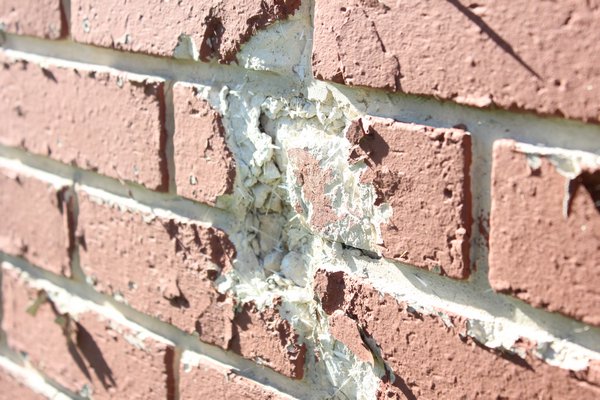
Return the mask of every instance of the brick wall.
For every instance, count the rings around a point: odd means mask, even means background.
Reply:
[[[513,2],[280,0],[195,2],[66,0],[0,0],[0,294],[0,398],[183,399],[474,399],[591,399],[600,397],[600,69],[600,4],[595,1]]]

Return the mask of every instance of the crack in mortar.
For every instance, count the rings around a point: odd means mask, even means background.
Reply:
[[[489,157],[492,139],[507,136],[539,141],[552,140],[560,146],[586,148],[597,136],[597,129],[557,120],[540,120],[535,117],[496,111],[482,111],[433,100],[315,82],[310,78],[311,12],[305,7],[296,17],[293,28],[283,22],[257,34],[240,52],[241,67],[175,61],[119,52],[59,41],[46,50],[46,41],[7,35],[8,46],[18,49],[20,43],[25,51],[67,59],[66,67],[87,61],[175,80],[198,83],[199,94],[223,114],[229,144],[239,165],[234,195],[221,197],[217,205],[228,211],[216,218],[217,210],[197,211],[202,205],[164,195],[157,200],[155,194],[131,185],[117,187],[111,180],[83,171],[76,171],[88,189],[121,203],[119,196],[130,197],[128,191],[136,193],[130,205],[154,213],[182,215],[193,220],[214,220],[226,229],[237,248],[239,257],[232,272],[219,282],[219,291],[232,293],[239,302],[254,301],[259,308],[271,305],[276,297],[283,298],[279,311],[293,326],[308,347],[307,373],[305,378],[314,390],[325,390],[334,398],[373,398],[382,368],[359,362],[346,347],[332,337],[328,330],[327,317],[314,297],[311,280],[317,266],[367,277],[380,291],[391,294],[420,312],[435,313],[444,318],[435,308],[444,306],[470,318],[468,334],[486,346],[511,351],[516,336],[524,335],[538,339],[540,357],[552,364],[566,368],[583,369],[590,358],[597,358],[598,345],[589,344],[599,337],[597,329],[520,305],[490,293],[486,279],[485,253],[478,254],[478,269],[471,283],[449,282],[443,278],[396,263],[363,257],[377,252],[378,226],[392,211],[372,208],[370,187],[357,185],[361,165],[352,168],[347,162],[348,144],[342,134],[349,120],[366,114],[443,127],[465,123],[474,138],[474,151]],[[326,190],[335,210],[362,210],[367,216],[367,223],[353,231],[342,223],[323,237],[310,233],[307,221],[294,213],[292,204],[302,202],[311,214],[311,204],[298,189],[296,178],[288,163],[287,150],[308,145],[319,160],[321,168],[330,168],[340,175]],[[479,183],[478,213],[484,216],[489,206],[489,165],[473,164],[474,184]],[[37,163],[39,159],[15,150],[0,148],[1,154]],[[571,337],[560,337],[561,332],[573,333],[587,329],[576,340],[584,342],[587,348],[574,344]],[[252,57],[264,43],[273,43],[277,51]],[[296,55],[279,63],[272,58],[288,52],[291,46]],[[35,165],[43,169],[62,170],[58,164],[44,161]],[[289,41],[280,41],[291,31],[300,45],[289,46]],[[40,61],[33,55],[12,50],[8,54]],[[549,133],[563,129],[574,134],[549,138]],[[116,196],[100,191],[98,187],[110,189]],[[70,176],[73,172],[68,168],[61,176]],[[236,223],[226,222],[235,215]],[[534,315],[525,319],[520,313]],[[242,68],[257,69],[250,73]]]

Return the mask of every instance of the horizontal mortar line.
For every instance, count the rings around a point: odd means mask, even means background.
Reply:
[[[72,67],[79,66],[85,68],[95,67],[110,68],[125,72],[153,76],[169,80],[208,85],[245,85],[249,77],[259,80],[268,81],[273,91],[278,88],[281,95],[289,94],[314,83],[324,84],[340,92],[359,108],[364,93],[380,97],[387,103],[391,99],[396,105],[392,107],[378,107],[373,115],[393,118],[399,114],[404,116],[403,121],[430,124],[434,126],[447,127],[454,125],[445,121],[449,108],[471,117],[466,121],[470,126],[477,125],[481,119],[494,119],[512,125],[513,118],[518,117],[526,123],[544,127],[553,124],[565,124],[566,134],[576,134],[578,130],[594,129],[600,136],[600,125],[586,123],[579,120],[561,118],[560,116],[538,114],[532,111],[522,110],[513,111],[500,108],[480,108],[440,99],[431,96],[400,93],[391,93],[382,89],[343,85],[325,81],[318,81],[309,77],[304,82],[293,74],[283,75],[277,72],[247,69],[234,64],[222,64],[153,56],[141,53],[128,52],[78,43],[70,40],[53,40],[10,34],[5,34],[6,39],[2,47],[6,53],[39,63],[50,61]],[[438,114],[427,123],[419,113],[420,108],[430,108],[428,112]]]
[[[280,374],[269,368],[256,363],[241,356],[211,344],[203,342],[193,335],[185,332],[167,323],[152,317],[116,300],[110,296],[95,291],[92,286],[53,274],[20,258],[0,252],[0,263],[5,262],[15,268],[28,274],[33,282],[43,283],[45,287],[51,287],[62,291],[72,297],[90,303],[89,311],[95,312],[124,326],[140,332],[148,332],[157,340],[171,343],[182,351],[190,351],[206,357],[210,360],[223,364],[230,367],[241,375],[263,385],[272,387],[281,392],[301,399],[310,394],[325,393],[324,389],[312,387],[303,381],[297,381]]]
[[[41,372],[35,369],[22,365],[22,361],[13,351],[3,345],[0,349],[0,369],[7,371],[10,375],[14,377],[16,381],[20,382],[33,391],[54,400],[84,399],[83,398],[63,387]]]
[[[228,231],[232,230],[232,221],[236,217],[228,211],[193,201],[171,193],[153,191],[133,182],[123,181],[63,163],[45,156],[29,153],[23,149],[4,146],[0,145],[0,161],[8,165],[16,161],[24,166],[22,171],[47,182],[55,177],[57,182],[65,183],[69,181],[79,185],[79,189],[96,197],[114,201],[137,211],[155,214],[160,217],[175,217],[185,221],[203,222],[213,224],[217,227]],[[15,168],[21,168],[18,164]]]
[[[209,63],[200,61],[155,56],[142,53],[128,52],[85,44],[78,43],[70,40],[53,40],[10,34],[5,34],[7,40],[0,46],[7,55],[37,63],[43,63],[47,62],[53,65],[75,68],[89,69],[93,68],[110,69],[169,80],[206,84],[212,84],[216,82],[235,84],[244,84],[248,77],[258,80],[263,80],[289,87],[296,87],[301,85],[300,78],[293,74],[285,75],[271,71],[247,69],[235,64],[220,64],[215,61]]]
[[[99,175],[90,171],[84,171],[42,156],[33,155],[21,149],[9,148],[0,146],[0,157],[15,158],[27,167],[44,174],[53,174],[62,179],[72,180],[86,186],[81,189],[95,197],[115,199],[116,204],[120,202],[127,206],[135,206],[135,202],[139,202],[143,206],[162,209],[195,220],[206,221],[206,217],[198,219],[198,211],[207,209],[212,213],[222,214],[218,220],[214,221],[215,225],[226,230],[230,229],[229,221],[233,216],[224,211],[186,200],[179,199],[186,207],[182,209],[178,203],[173,203],[173,196],[168,194],[155,192],[136,186],[124,186],[120,181]],[[461,311],[461,303],[453,304],[449,294],[445,297],[443,293],[469,290],[473,295],[470,299],[472,308],[484,310],[490,294],[474,286],[469,282],[454,281],[411,266],[389,260],[384,260],[407,274],[418,275],[420,281],[424,282],[429,291],[436,293],[434,297],[443,297],[450,305],[449,310],[466,317],[473,317]],[[588,326],[558,314],[536,309],[516,299],[494,294],[501,297],[506,304],[528,308],[530,314],[536,314],[536,320],[547,322],[549,318],[557,320],[556,325],[564,325],[566,321],[577,324],[576,329],[582,329]],[[551,334],[558,337],[568,335],[574,328],[570,327],[565,333],[560,327]],[[109,192],[104,196],[97,189]],[[600,344],[600,331],[596,335]],[[426,305],[435,306],[432,300]],[[508,320],[511,324],[519,324],[513,321]],[[145,213],[149,210],[139,210]],[[176,205],[179,209],[173,210]],[[600,348],[594,350],[600,352]],[[599,329],[592,327],[595,331]]]
[[[345,250],[344,263],[349,256],[355,261],[362,261],[361,266],[367,266],[366,273],[339,269],[374,286],[377,290],[409,304],[449,312],[464,318],[486,321],[501,319],[505,323],[517,329],[523,337],[535,338],[534,329],[499,312],[502,310],[495,309],[498,305],[513,312],[522,312],[529,316],[529,320],[537,325],[537,333],[543,332],[553,337],[555,341],[562,341],[580,347],[600,359],[600,328],[592,326],[557,313],[535,308],[521,300],[479,288],[470,281],[458,281],[409,265],[386,259],[375,261],[363,256],[354,256]],[[383,267],[396,273],[393,289],[379,284],[390,276],[378,277],[375,271],[381,271]],[[410,285],[411,291],[419,298],[398,296],[398,292],[403,289],[402,285]],[[456,297],[457,292],[461,294],[468,301],[461,302]]]

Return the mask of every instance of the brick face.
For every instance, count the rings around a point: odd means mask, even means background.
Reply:
[[[600,83],[600,0],[527,1],[231,0],[188,1],[182,0],[0,0],[0,281],[0,363],[30,386],[42,378],[68,397],[99,399],[263,399],[302,398],[395,399],[600,399],[600,105],[597,94]],[[0,373],[0,399],[36,396]]]
[[[600,10],[594,2],[567,1],[563,2],[532,2],[524,0],[509,3],[486,0],[471,4],[460,0],[438,1],[412,1],[386,4],[379,2],[317,0],[315,10],[315,31],[313,57],[313,69],[317,78],[353,85],[366,86],[413,94],[424,94],[480,107],[494,104],[503,108],[529,110],[541,113],[593,121],[600,120],[600,106],[594,91],[600,84],[600,78],[595,59],[588,55],[600,52],[600,43],[589,33],[600,30]]]
[[[13,62],[5,60],[0,74],[0,83],[3,88],[3,95],[0,100],[0,112],[4,117],[0,132],[0,145],[21,147],[33,153],[43,155],[115,178],[139,183],[151,189],[166,190],[168,182],[165,153],[164,104],[164,82],[147,80],[140,82],[130,80],[124,75],[115,75],[103,72],[84,71],[54,67],[43,68],[26,62]]]
[[[79,193],[79,214],[78,239],[81,244],[80,257],[83,270],[95,283],[95,287],[102,292],[120,296],[132,307],[174,325],[187,332],[196,332],[201,340],[235,352],[250,359],[262,358],[266,365],[289,376],[301,378],[303,374],[305,348],[297,342],[297,338],[289,324],[280,317],[276,309],[257,310],[252,304],[241,305],[236,312],[233,299],[216,291],[214,281],[223,273],[230,269],[235,255],[235,249],[225,233],[217,228],[150,217],[136,212],[121,211],[115,206],[96,203],[85,194]]]
[[[225,140],[225,131],[219,113],[211,108],[210,104],[205,100],[197,98],[196,89],[178,83],[174,88],[173,98],[175,114],[174,151],[176,185],[178,194],[205,203],[214,205],[218,196],[232,193],[236,173],[235,162]]]
[[[374,186],[376,194],[375,204],[388,203],[393,211],[391,219],[381,225],[382,253],[386,257],[427,269],[437,271],[454,278],[466,278],[469,274],[469,244],[471,220],[470,166],[471,160],[471,142],[469,134],[459,129],[437,129],[421,125],[401,123],[391,119],[367,117],[352,122],[346,133],[353,147],[349,161],[352,165],[363,161],[367,169],[361,174],[361,181]],[[331,180],[332,171],[321,169],[317,160],[306,151],[293,148],[289,153],[297,179],[303,187],[304,196],[311,204],[312,211],[309,223],[318,231],[327,231],[327,226],[343,218],[333,207],[326,188]]]
[[[43,292],[29,287],[19,280],[18,274],[14,271],[4,269],[2,273],[2,305],[3,309],[2,330],[6,333],[8,346],[17,351],[26,353],[29,360],[34,366],[62,385],[76,392],[83,388],[87,382],[87,378],[84,372],[78,368],[69,355],[73,350],[73,343],[68,341],[60,324],[55,321],[60,315],[51,302],[47,301],[47,295]],[[55,362],[58,360],[64,360],[64,362]],[[43,331],[43,338],[39,336]]]
[[[523,359],[516,355],[505,354],[485,348],[466,336],[466,321],[461,318],[449,316],[453,326],[447,326],[439,316],[422,315],[387,295],[382,295],[368,284],[350,277],[341,272],[330,272],[318,270],[315,279],[315,293],[320,299],[326,312],[330,315],[339,310],[356,321],[358,326],[377,343],[384,361],[390,366],[396,378],[393,383],[381,383],[379,398],[469,398],[501,398],[505,399],[546,398],[575,399],[594,398],[600,395],[600,389],[590,383],[577,379],[567,371],[548,365],[530,355]],[[530,345],[523,343],[524,351],[530,350]],[[345,343],[345,337],[337,339]]]
[[[2,328],[7,334],[9,347],[25,353],[32,364],[51,378],[73,391],[78,393],[86,385],[92,390],[94,399],[126,398],[135,399],[173,399],[173,365],[173,348],[149,339],[142,339],[134,345],[126,337],[132,337],[135,333],[88,311],[74,318],[66,314],[60,314],[43,292],[30,288],[20,281],[15,271],[4,270],[2,280],[3,312]]]
[[[196,366],[191,366],[187,369],[182,365],[180,372],[180,400],[204,399],[225,400],[243,400],[247,399],[260,400],[282,400],[287,398],[242,376],[238,375],[235,371],[209,362],[204,362]]]
[[[600,325],[600,297],[596,289],[600,283],[600,214],[596,204],[600,175],[598,171],[588,171],[572,182],[570,194],[568,186],[569,179],[559,173],[554,165],[546,158],[542,157],[538,168],[533,168],[528,161],[527,155],[517,151],[515,142],[508,140],[496,141],[494,148],[492,183],[492,207],[490,219],[490,282],[496,290],[513,295],[535,306],[562,313],[595,325]],[[570,196],[567,216],[565,214],[565,199]]]
[[[22,257],[35,264],[57,274],[70,275],[70,254],[71,242],[68,227],[68,222],[70,214],[70,203],[67,192],[67,187],[58,188],[53,185],[8,168],[0,167],[0,219],[4,228],[0,232],[0,250],[10,255]]]
[[[157,0],[145,1],[134,0],[122,3],[117,6],[113,3],[95,0],[72,0],[71,4],[72,26],[72,35],[76,41],[104,47],[112,47],[122,50],[140,52],[163,56],[172,56],[182,36],[187,37],[197,50],[200,59],[207,61],[213,57],[224,63],[229,63],[236,60],[236,54],[242,44],[246,42],[255,31],[263,28],[294,13],[300,4],[300,0],[278,0],[258,1],[254,0],[236,1],[211,1],[195,4],[165,2]]]
[[[0,387],[2,391],[2,396],[7,399],[32,400],[42,400],[46,398],[41,395],[36,393],[19,382],[12,377],[6,372],[0,368]]]
[[[36,36],[51,39],[57,39],[65,36],[67,32],[67,25],[61,0],[3,0],[0,4],[0,29],[13,34]]]
[[[230,323],[227,318],[232,318],[233,306],[230,302],[221,304],[218,293],[213,289],[213,281],[225,270],[230,269],[236,251],[225,233],[218,229],[190,223],[181,223],[136,212],[122,211],[118,207],[99,203],[83,192],[79,192],[79,216],[77,237],[80,243],[80,261],[84,273],[93,279],[97,289],[104,293],[122,296],[124,300],[134,308],[173,324],[183,330],[193,333],[197,320],[204,314],[207,318],[214,312],[222,321],[210,320],[216,331]]]

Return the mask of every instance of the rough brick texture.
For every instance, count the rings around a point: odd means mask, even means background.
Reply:
[[[247,399],[264,400],[282,400],[287,398],[272,390],[256,383],[244,377],[239,375],[233,370],[208,362],[203,362],[196,366],[185,366],[182,364],[180,372],[180,400],[206,399],[225,400],[243,400]]]
[[[471,160],[471,142],[469,134],[459,129],[436,129],[421,125],[401,123],[390,119],[367,117],[352,122],[345,134],[353,146],[349,162],[353,164],[361,162],[367,166],[361,177],[361,182],[373,185],[376,192],[375,206],[387,202],[394,212],[388,222],[381,224],[382,253],[386,257],[431,270],[440,272],[454,278],[466,278],[469,274],[469,244],[471,220],[471,200],[469,172]],[[296,168],[295,173],[305,197],[311,204],[312,210],[309,223],[319,231],[326,231],[328,225],[344,217],[334,208],[326,187],[331,181],[331,171],[320,168],[318,161],[305,150],[293,149],[288,154]]]
[[[67,187],[59,187],[8,168],[0,167],[0,220],[3,226],[11,229],[0,229],[0,250],[10,255],[22,257],[35,264],[55,273],[60,274],[70,275],[70,257],[71,243],[68,225],[70,214],[70,201]]]
[[[255,31],[263,28],[294,13],[300,4],[300,0],[236,1],[210,1],[199,4],[192,4],[184,2],[165,2],[157,0],[145,1],[133,0],[116,5],[112,2],[93,0],[71,0],[72,30],[73,38],[77,41],[100,46],[164,56],[199,54],[194,57],[207,61],[213,57],[224,63],[234,62],[241,45],[246,42]],[[178,46],[182,47],[179,51],[175,50]]]
[[[0,369],[0,388],[2,388],[2,396],[6,399],[33,400],[40,400],[45,399],[45,397],[33,391],[29,388],[25,386],[7,373],[4,370]]]
[[[0,29],[13,34],[36,36],[51,39],[57,39],[66,35],[67,31],[67,25],[61,0],[3,0],[0,4]]]
[[[368,118],[353,122],[347,134],[354,147],[350,162],[364,161],[368,169],[361,176],[362,181],[374,185],[377,195],[376,204],[389,203],[394,211],[390,221],[381,226],[383,241],[383,255],[407,263],[432,270],[440,270],[443,274],[456,278],[463,278],[469,275],[469,244],[471,220],[471,200],[469,171],[471,159],[471,139],[466,132],[456,129],[439,129],[413,124],[406,124],[383,118]]]
[[[30,362],[49,377],[73,391],[78,392],[86,386],[91,389],[94,399],[125,398],[137,399],[158,398],[167,398],[168,389],[172,386],[173,349],[150,339],[139,339],[136,344],[128,342],[135,336],[131,331],[90,312],[74,317],[59,312],[44,292],[33,289],[20,280],[16,272],[11,270],[4,270],[2,279],[3,313],[2,329],[7,333],[9,346],[15,350],[26,353]]]
[[[232,193],[236,173],[234,160],[225,140],[225,132],[219,113],[211,108],[210,104],[205,100],[198,98],[196,91],[193,87],[177,84],[174,89],[173,97],[175,118],[174,147],[175,175],[178,194],[202,202],[214,205],[218,196]]]
[[[251,304],[245,304],[236,312],[234,299],[218,293],[213,282],[223,273],[230,269],[235,253],[235,249],[224,232],[216,228],[155,218],[135,212],[121,211],[118,207],[96,202],[80,192],[78,238],[81,244],[80,255],[82,268],[101,292],[119,296],[134,308],[172,324],[187,332],[197,332],[201,340],[235,352],[251,359],[258,357],[264,360],[267,366],[293,377],[302,378],[305,348],[297,343],[297,338],[288,322],[282,319],[274,308],[260,312]]]
[[[53,67],[43,67],[25,62],[12,62],[5,59],[0,74],[2,93],[0,100],[0,112],[4,117],[0,132],[0,145],[21,147],[33,153],[43,155],[115,178],[139,183],[151,189],[166,190],[168,182],[164,149],[166,139],[164,125],[164,83],[158,80],[133,81],[122,75]]]
[[[395,376],[395,381],[381,384],[379,398],[453,398],[499,398],[508,399],[541,398],[577,399],[598,397],[600,388],[590,383],[577,379],[564,370],[550,366],[528,354],[525,358],[484,348],[466,336],[466,321],[458,317],[449,316],[450,326],[437,316],[425,315],[419,313],[388,295],[383,295],[368,284],[353,279],[341,272],[330,272],[319,270],[315,278],[315,293],[319,297],[326,312],[332,314],[339,310],[355,321],[365,334],[376,342],[384,361],[389,365]],[[523,348],[527,351],[531,345],[523,342]],[[347,341],[345,337],[340,337],[341,342]]]
[[[459,0],[437,1],[373,2],[358,0],[348,2],[316,0],[313,64],[315,77],[342,83],[438,97],[476,106],[496,105],[508,109],[516,108],[593,121],[600,121],[600,105],[595,94],[600,82],[595,59],[588,55],[600,52],[600,43],[592,33],[600,30],[600,9],[596,2],[569,1],[565,2],[533,2],[525,0],[506,2],[488,0],[471,3]]]
[[[600,105],[597,94],[600,85],[600,0],[528,1],[386,0],[169,0],[0,0],[0,262],[5,272],[0,277],[0,365],[37,389],[90,399],[434,399],[600,399]],[[0,399],[33,395],[0,373]]]
[[[495,143],[494,150],[492,184],[492,205],[490,225],[490,282],[496,290],[516,296],[535,306],[557,311],[595,325],[600,325],[600,294],[596,291],[600,281],[600,210],[598,206],[600,171],[586,170],[573,181],[561,174],[548,158],[541,157],[539,165],[533,165],[528,159],[527,155],[517,151],[515,141],[502,140]]]

